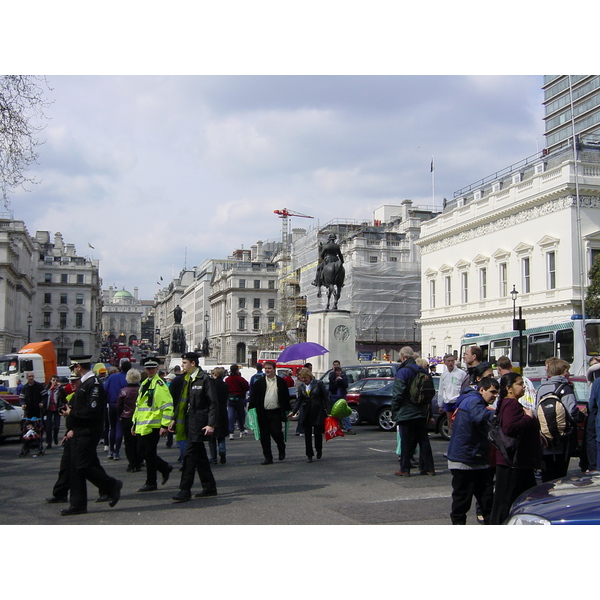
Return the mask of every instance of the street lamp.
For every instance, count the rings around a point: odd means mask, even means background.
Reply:
[[[208,329],[208,323],[210,318],[208,312],[209,311],[206,311],[204,316],[205,328],[205,338],[203,344],[202,353],[204,357],[208,357],[209,356],[209,352]]]
[[[33,320],[31,313],[29,313],[27,319],[28,332],[27,335],[27,343],[29,344],[31,341],[31,328]]]
[[[510,293],[513,303],[513,320],[516,319],[516,300],[518,296],[519,292],[515,289],[515,284],[513,284],[513,288]]]

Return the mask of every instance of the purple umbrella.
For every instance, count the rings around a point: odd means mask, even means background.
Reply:
[[[330,351],[317,343],[309,342],[302,343],[296,343],[283,350],[276,362],[283,363],[299,360],[305,360],[311,357],[322,355]]]

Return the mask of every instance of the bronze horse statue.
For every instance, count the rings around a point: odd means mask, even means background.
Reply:
[[[327,302],[326,309],[330,308],[331,298],[333,295],[333,310],[337,310],[338,306],[338,303],[344,283],[345,275],[345,270],[343,264],[337,260],[324,265],[322,273],[323,284],[327,289]],[[318,297],[321,297],[321,291],[319,286]]]
[[[341,253],[339,245],[335,242],[336,235],[331,233],[325,246],[319,243],[319,257],[321,260],[317,269],[316,279],[313,283],[318,289],[317,297],[321,298],[321,286],[327,287],[328,292],[326,309],[329,310],[332,296],[334,297],[333,310],[337,310],[338,304],[345,278],[345,270],[343,264],[343,257]]]

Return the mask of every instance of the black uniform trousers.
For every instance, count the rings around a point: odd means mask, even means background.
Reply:
[[[191,492],[196,470],[198,474],[203,490],[209,492],[217,492],[216,483],[210,465],[205,446],[203,441],[193,441],[187,440],[183,460],[182,472],[180,484],[180,490],[186,492]]]
[[[272,410],[264,410],[257,414],[257,419],[259,427],[260,436],[260,440],[264,456],[266,460],[273,460],[273,456],[271,448],[271,436],[276,444],[280,453],[284,452],[286,447],[285,444],[281,418],[282,412],[280,409],[274,409]]]
[[[167,474],[170,466],[165,460],[158,456],[157,452],[157,448],[160,438],[160,428],[153,428],[151,432],[145,435],[137,434],[138,445],[137,449],[139,457],[146,462],[146,485],[157,485],[157,473],[159,470],[164,477]]]
[[[58,477],[53,489],[52,496],[58,498],[68,498],[70,483],[71,457],[71,439],[67,438],[64,442],[63,447],[63,452],[60,463]]]
[[[100,495],[112,495],[116,488],[117,480],[107,474],[101,465],[97,455],[96,448],[101,437],[101,433],[95,434],[86,432],[82,433],[75,432],[70,443],[71,448],[70,469],[70,506],[79,509],[87,508],[87,480],[98,488]]]

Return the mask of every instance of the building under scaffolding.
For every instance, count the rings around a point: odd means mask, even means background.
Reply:
[[[340,310],[349,310],[355,318],[357,352],[371,353],[380,359],[387,354],[393,359],[397,358],[400,347],[407,344],[419,349],[417,321],[420,315],[421,288],[419,251],[414,242],[419,236],[421,223],[432,218],[438,214],[431,210],[413,209],[411,200],[404,200],[401,206],[382,206],[374,212],[374,221],[364,222],[337,219],[300,235],[300,230],[294,230],[290,265],[287,276],[282,273],[281,280],[290,282],[289,287],[296,286],[296,298],[302,302],[309,319],[311,311],[324,310],[326,306],[326,289],[322,288],[322,298],[317,297],[318,289],[311,284],[315,278],[318,261],[319,242],[325,242],[330,233],[335,233],[343,255],[346,274],[344,286],[338,306]]]

